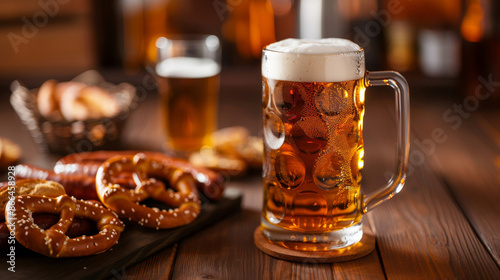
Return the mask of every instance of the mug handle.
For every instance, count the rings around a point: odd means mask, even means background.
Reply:
[[[394,71],[379,71],[367,72],[365,78],[365,86],[391,86],[395,92],[396,108],[396,121],[398,133],[397,135],[396,156],[396,166],[395,171],[385,186],[366,196],[363,203],[363,213],[366,213],[387,200],[391,198],[402,190],[406,180],[406,176],[409,154],[409,133],[409,115],[410,111],[409,102],[409,90],[408,83],[402,75]]]

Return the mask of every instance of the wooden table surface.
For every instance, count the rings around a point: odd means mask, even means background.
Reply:
[[[410,79],[411,97],[411,149],[408,179],[403,191],[395,197],[364,216],[364,222],[370,225],[376,236],[376,249],[366,257],[353,261],[330,264],[319,264],[314,262],[296,263],[276,259],[259,251],[253,243],[253,231],[259,225],[262,202],[262,181],[259,173],[253,173],[241,178],[229,178],[227,185],[241,190],[244,194],[241,211],[231,213],[228,217],[137,264],[109,272],[110,278],[125,279],[377,279],[500,279],[500,115],[499,106],[487,106],[490,100],[483,101],[473,110],[460,112],[455,109],[466,100],[459,95],[453,84],[440,83],[432,84]],[[394,102],[390,89],[369,88],[367,92],[364,136],[366,153],[362,187],[366,194],[383,185],[394,166],[395,150]],[[222,74],[219,114],[219,127],[243,125],[255,135],[261,136],[261,86],[259,70],[256,66],[242,69],[225,69]],[[130,118],[123,136],[123,147],[137,149],[161,150],[164,138],[159,126],[156,94],[148,92]],[[41,154],[8,102],[9,90],[4,86],[0,95],[0,136],[10,138],[24,148],[22,162],[49,168],[58,156]],[[148,79],[134,78],[114,73],[110,79],[118,81],[131,80],[141,89],[150,89]],[[34,86],[38,81],[30,81]]]

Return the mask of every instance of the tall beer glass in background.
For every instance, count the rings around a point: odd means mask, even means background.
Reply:
[[[356,243],[362,238],[362,215],[372,208],[400,191],[405,181],[409,149],[409,93],[406,81],[400,74],[391,71],[379,72],[365,72],[364,50],[351,41],[340,39],[330,39],[310,40],[288,39],[267,46],[264,50],[262,60],[264,135],[264,195],[261,230],[270,241],[291,249],[311,251],[339,249]],[[389,85],[396,90],[398,134],[397,145],[397,161],[395,174],[385,186],[375,193],[364,196],[360,186],[364,155],[363,126],[365,88],[371,85]]]
[[[211,134],[216,130],[217,114],[217,102],[219,86],[220,67],[220,44],[218,38],[213,35],[187,35],[168,38],[158,38],[157,43],[157,60],[156,71],[160,94],[160,104],[164,127],[168,138],[167,149],[172,151],[178,156],[185,157],[190,153],[196,151],[205,146],[211,146]]]

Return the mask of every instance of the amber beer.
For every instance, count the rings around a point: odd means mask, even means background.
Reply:
[[[360,191],[361,172],[364,152],[362,135],[364,108],[364,60],[358,46],[346,40],[330,41],[331,46],[325,50],[323,44],[313,44],[298,40],[287,40],[269,45],[265,50],[262,63],[263,81],[263,103],[265,150],[264,173],[264,197],[262,217],[263,232],[270,240],[282,243],[291,248],[303,250],[326,250],[357,242],[361,237],[362,198]],[[341,231],[349,236],[347,243],[337,238]],[[301,53],[304,48],[308,49],[307,53]],[[328,54],[321,53],[328,50]]]
[[[275,107],[280,113],[275,115],[272,109],[265,109],[266,137],[276,141],[265,146],[266,152],[271,155],[266,164],[266,169],[270,173],[263,179],[266,189],[264,214],[265,220],[271,223],[279,221],[279,225],[285,229],[311,231],[329,231],[343,228],[359,222],[361,216],[360,187],[361,171],[363,164],[362,116],[364,112],[364,104],[361,97],[364,88],[362,80],[329,83],[313,82],[293,82],[268,79],[264,77],[266,94],[273,92],[275,99]],[[285,140],[278,149],[271,148],[277,142],[281,142],[280,137]],[[288,208],[284,205],[294,205]]]
[[[182,153],[188,153],[198,150],[204,146],[211,146],[211,135],[216,129],[216,124],[217,100],[219,84],[219,76],[220,68],[217,63],[209,59],[181,57],[176,57],[164,61],[158,64],[156,68],[161,99],[160,100],[164,123],[164,127],[167,133],[169,145],[174,151]]]

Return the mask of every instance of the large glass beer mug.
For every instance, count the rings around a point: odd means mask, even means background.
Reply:
[[[362,215],[400,191],[405,182],[409,150],[409,90],[405,79],[398,73],[392,71],[370,72],[365,71],[364,50],[351,41],[340,39],[322,39],[316,40],[288,39],[269,45],[264,49],[262,60],[264,136],[264,162],[263,167],[264,195],[261,228],[266,238],[276,244],[292,249],[311,251],[339,249],[357,243],[363,236]],[[397,160],[395,173],[386,185],[374,193],[364,196],[360,185],[364,154],[363,127],[365,92],[367,86],[390,85],[396,92],[396,115],[398,134],[396,152]]]

